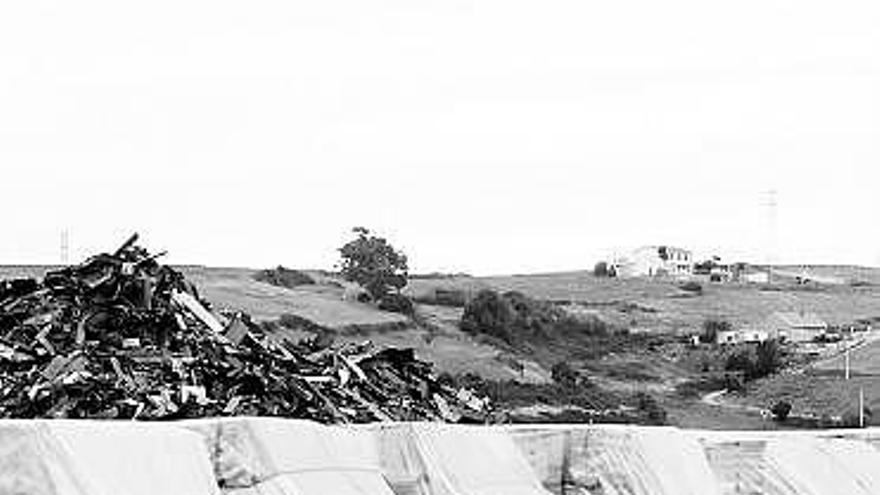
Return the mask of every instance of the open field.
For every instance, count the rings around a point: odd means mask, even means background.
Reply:
[[[880,318],[880,269],[838,266],[810,266],[807,271],[827,277],[865,281],[869,285],[826,284],[797,287],[784,283],[773,290],[754,285],[703,283],[703,295],[695,296],[678,289],[675,282],[666,280],[597,278],[587,271],[507,276],[412,279],[405,292],[413,296],[425,295],[437,288],[460,289],[471,295],[484,288],[519,291],[536,298],[578,303],[593,308],[605,319],[621,325],[649,330],[684,332],[698,331],[705,319],[720,318],[742,326],[758,323],[774,311],[812,311],[833,325],[848,325],[860,319]],[[284,289],[252,280],[253,269],[185,266],[180,268],[202,291],[209,300],[222,307],[246,310],[258,318],[273,319],[284,313],[294,313],[335,329],[350,327],[393,324],[402,320],[399,315],[379,311],[367,305],[343,299],[344,288],[326,284]],[[39,276],[50,266],[2,266],[0,270],[0,278]],[[780,267],[781,270],[798,271],[801,267]],[[865,361],[871,361],[871,354],[866,354]]]
[[[855,287],[839,284],[796,286],[787,283],[769,288],[756,285],[704,283],[702,295],[694,296],[678,289],[675,282],[666,280],[598,278],[585,271],[575,272],[478,278],[462,278],[415,281],[410,289],[412,294],[427,293],[434,286],[444,288],[461,288],[470,292],[483,286],[501,290],[516,290],[536,298],[560,301],[570,301],[593,307],[605,319],[623,326],[670,332],[685,333],[698,331],[706,319],[725,319],[740,327],[758,324],[775,311],[808,311],[816,313],[831,325],[849,325],[860,319],[870,319],[880,316],[880,286],[871,285]],[[828,269],[839,277],[852,272],[866,279],[880,279],[880,270],[868,268],[858,270],[839,268]]]
[[[748,387],[747,395],[737,398],[729,398],[734,402],[768,408],[778,401],[782,400],[792,403],[792,414],[808,414],[838,416],[846,414],[857,415],[859,390],[864,390],[866,406],[873,411],[880,411],[880,377],[868,375],[853,375],[849,380],[845,380],[842,373],[807,371],[803,373],[775,375],[758,381]],[[879,414],[870,424],[880,424]]]

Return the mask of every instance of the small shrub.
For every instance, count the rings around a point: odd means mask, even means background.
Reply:
[[[773,415],[775,420],[780,422],[784,422],[788,417],[791,411],[792,406],[789,402],[785,401],[777,401],[770,410]]]
[[[705,343],[715,343],[717,340],[718,334],[724,332],[732,330],[732,325],[727,320],[709,319],[704,322],[703,327],[703,331],[700,337],[700,340]]]
[[[466,332],[474,334],[482,333],[496,337],[511,344],[513,340],[512,326],[516,316],[513,308],[508,301],[495,291],[491,290],[483,290],[478,293],[474,299],[465,306],[461,321],[461,329]]]
[[[755,370],[757,377],[763,377],[775,373],[781,368],[783,363],[780,349],[776,340],[767,340],[758,344],[756,348],[756,355]]]
[[[573,388],[577,386],[579,375],[566,361],[561,361],[552,366],[551,371],[551,378],[557,383],[567,388]]]
[[[783,363],[780,349],[778,344],[774,339],[759,343],[754,349],[750,346],[741,346],[728,356],[725,366],[725,370],[742,372],[746,381],[749,381],[764,377],[777,372],[781,368]]]
[[[412,301],[407,297],[401,294],[391,293],[385,296],[379,301],[378,306],[380,310],[393,312],[411,316],[414,314],[414,306]]]
[[[752,351],[748,348],[740,348],[728,356],[725,365],[725,370],[742,372],[747,381],[754,379],[756,376],[756,360]]]
[[[289,269],[280,265],[273,269],[261,270],[252,276],[255,280],[286,288],[292,288],[298,286],[315,284],[315,280],[308,274],[299,270]]]
[[[666,423],[667,415],[666,411],[662,408],[657,400],[652,396],[643,392],[641,392],[636,395],[637,409],[644,414],[649,424],[656,425],[662,425]]]
[[[615,274],[613,266],[609,266],[607,262],[603,261],[599,261],[594,265],[593,274],[596,277],[611,277],[615,276]]]
[[[702,293],[702,285],[695,281],[688,281],[679,285],[679,289],[688,292],[693,293],[698,295]]]

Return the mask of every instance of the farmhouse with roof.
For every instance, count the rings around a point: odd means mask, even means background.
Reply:
[[[691,251],[681,248],[662,245],[658,246],[644,246],[633,251],[627,257],[614,261],[614,267],[619,276],[630,277],[646,276],[650,277],[659,276],[674,276],[678,277],[691,275],[693,271],[693,256]]]
[[[811,312],[787,312],[777,311],[770,315],[765,321],[763,326],[769,334],[781,341],[794,342],[808,342],[813,340],[817,337],[826,333],[828,329],[828,324],[816,314]]]

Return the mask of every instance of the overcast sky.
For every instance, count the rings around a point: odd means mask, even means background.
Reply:
[[[774,252],[780,262],[880,264],[880,5],[875,1],[752,0],[719,3],[703,0],[574,1],[450,0],[229,2],[224,0],[127,2],[87,0],[3,2],[0,8],[0,263],[58,263],[61,230],[69,230],[71,260],[118,245],[132,231],[140,231],[149,249],[169,249],[171,262],[215,265],[331,267],[352,226],[365,225],[386,236],[409,255],[412,269],[501,273],[585,268],[602,256],[644,244],[671,244],[761,262]],[[775,244],[767,192],[777,190]]]

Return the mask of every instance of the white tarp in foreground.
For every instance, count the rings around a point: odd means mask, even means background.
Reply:
[[[606,495],[720,495],[719,484],[709,466],[701,446],[697,440],[683,431],[673,428],[651,427],[572,425],[510,427],[509,431],[537,471],[548,477],[543,479],[547,486],[555,487],[563,485]]]
[[[215,495],[220,493],[203,441],[198,435],[166,424],[141,424],[104,421],[26,421],[8,420],[0,422],[0,494],[26,495]]]
[[[600,495],[857,495],[880,494],[880,432],[871,430],[840,432],[703,432],[654,427],[571,425],[531,425],[496,427],[449,425],[429,423],[398,423],[332,427],[306,421],[265,418],[226,418],[161,424],[105,421],[0,421],[0,495],[220,495],[270,495],[547,495],[552,492]]]
[[[375,424],[367,428],[375,432],[379,444],[383,470],[398,495],[549,495],[533,472],[528,462],[522,455],[508,434],[500,428],[429,423]]]
[[[863,495],[880,493],[880,453],[865,439],[847,439],[824,437],[820,433],[799,432],[791,433],[762,435],[754,433],[724,435],[716,433],[703,439],[707,456],[723,487],[726,494],[799,495]]]
[[[373,437],[368,430],[340,426],[332,427],[308,421],[267,418],[231,418],[227,419],[186,421],[183,425],[204,435],[210,451],[214,453],[214,463],[218,479],[228,494],[245,495],[393,495],[382,475]]]

